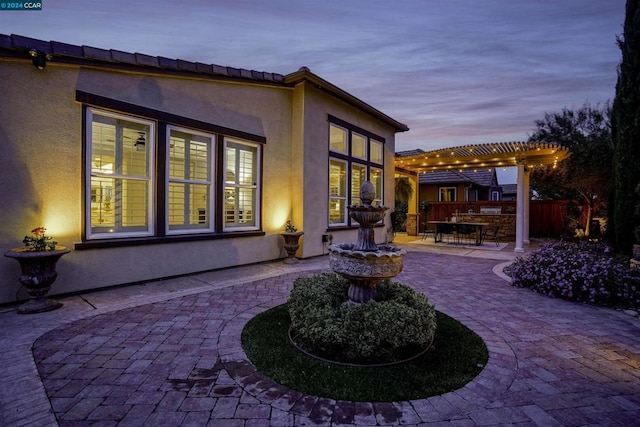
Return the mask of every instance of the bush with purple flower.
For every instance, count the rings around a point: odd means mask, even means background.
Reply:
[[[605,243],[581,242],[558,242],[548,243],[525,258],[519,257],[508,268],[514,286],[529,288],[545,295],[576,301],[621,308],[640,309],[640,271],[630,269],[628,260],[616,256]]]

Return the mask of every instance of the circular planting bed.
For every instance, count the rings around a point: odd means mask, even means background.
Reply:
[[[396,401],[418,399],[441,394],[461,388],[480,373],[488,360],[488,352],[481,338],[458,321],[435,310],[422,295],[403,285],[385,281],[378,286],[378,302],[369,302],[356,307],[344,306],[343,295],[348,287],[338,275],[321,275],[306,279],[297,279],[290,302],[266,311],[250,320],[242,332],[242,345],[251,362],[264,374],[283,385],[300,392],[340,400],[363,401]],[[300,335],[293,326],[293,317],[304,311],[317,314],[303,317],[311,320],[307,323],[310,333],[323,337],[322,344],[299,344],[306,352],[301,352],[291,344],[288,333],[291,328],[295,337]],[[381,334],[375,340],[367,329],[356,335],[352,332],[340,332],[339,322],[327,320],[332,311],[354,311],[359,313],[351,315],[358,322],[350,321],[350,330],[355,323],[369,325]],[[382,305],[382,301],[394,301],[389,309],[383,309],[384,315],[378,317],[362,307],[368,305]],[[359,355],[352,357],[354,350],[341,349],[343,344],[355,340]],[[374,342],[381,342],[383,347],[395,342],[395,351],[375,350]],[[305,300],[317,299],[325,302],[313,309]],[[413,308],[400,314],[395,305],[402,303]],[[406,314],[415,310],[419,306],[428,315]],[[354,366],[363,362],[376,365],[384,364],[389,366]],[[332,289],[328,294],[321,289],[327,286]],[[417,328],[408,328],[409,324],[422,325]],[[420,329],[409,334],[404,329]],[[312,346],[314,358],[304,353],[311,352]],[[404,363],[391,363],[412,358]],[[423,351],[431,344],[429,351]],[[329,358],[332,362],[320,360]]]
[[[425,296],[400,283],[384,280],[377,286],[375,299],[361,304],[348,303],[349,281],[335,274],[322,274],[306,278],[300,278],[296,280],[288,302],[288,307],[291,320],[290,335],[294,344],[305,352],[325,360],[346,364],[361,365],[376,365],[393,364],[410,359],[425,351],[431,343],[436,329],[435,310]]]

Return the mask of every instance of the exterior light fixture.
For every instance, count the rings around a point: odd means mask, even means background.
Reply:
[[[47,61],[52,59],[52,55],[40,52],[35,49],[29,49],[29,55],[32,59],[33,65],[40,70],[44,70]]]
[[[144,151],[145,149],[146,144],[145,133],[143,132],[138,132],[139,136],[134,143],[135,150],[138,151]]]

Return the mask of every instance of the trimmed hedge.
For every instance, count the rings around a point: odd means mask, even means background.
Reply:
[[[436,329],[436,316],[434,307],[428,303],[428,299],[405,285],[387,280],[378,283],[376,300],[358,305],[345,304],[348,300],[349,281],[336,274],[323,274],[312,277],[296,279],[288,304],[291,321],[292,338],[297,345],[309,352],[325,359],[348,363],[368,364],[385,363],[401,360],[416,354],[431,343]]]

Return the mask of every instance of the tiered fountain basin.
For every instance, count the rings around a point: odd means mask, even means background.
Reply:
[[[403,266],[403,257],[407,252],[403,249],[388,245],[378,245],[376,251],[364,251],[354,249],[355,243],[332,244],[329,248],[330,256],[329,261],[331,269],[349,280],[352,285],[349,290],[349,299],[356,302],[365,302],[375,297],[375,287],[381,280],[393,278],[402,272]]]
[[[348,279],[351,285],[348,293],[350,302],[358,304],[374,299],[376,294],[376,285],[384,279],[389,279],[395,277],[403,270],[403,257],[407,251],[396,247],[388,245],[379,245],[375,243],[374,226],[382,221],[388,208],[384,206],[372,206],[371,202],[375,199],[375,190],[372,182],[368,181],[362,185],[360,193],[361,205],[348,206],[349,216],[360,225],[356,244],[346,243],[329,245],[330,259],[330,266],[333,271]]]

